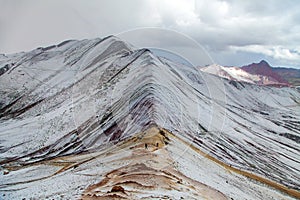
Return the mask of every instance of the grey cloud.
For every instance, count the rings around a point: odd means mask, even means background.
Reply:
[[[250,45],[272,46],[279,46],[293,52],[300,47],[300,29],[299,18],[300,2],[295,0],[268,0],[264,1],[258,0],[249,1],[229,0],[224,1],[218,0],[205,1],[201,0],[132,0],[128,1],[108,0],[97,1],[93,0],[52,0],[44,1],[32,0],[26,1],[8,0],[0,0],[0,43],[1,41],[0,52],[9,53],[30,49],[55,43],[68,39],[78,39],[100,37],[142,27],[158,27],[171,29],[189,35],[213,54],[226,56],[226,60],[240,60],[235,57],[241,56],[245,60],[247,54],[255,60],[259,55],[243,51],[232,52],[231,46],[246,47]],[[189,43],[172,36],[159,33],[156,37],[145,34],[140,36],[141,40],[153,40],[147,42],[171,48],[175,46],[190,47]],[[273,59],[275,63],[284,63],[279,59]],[[283,61],[295,66],[295,62]],[[261,57],[267,56],[260,53]]]

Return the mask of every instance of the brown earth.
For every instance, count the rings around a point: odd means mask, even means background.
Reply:
[[[167,150],[163,147],[170,142],[166,132],[157,128],[152,128],[136,138],[135,145],[129,148],[133,150],[131,156],[125,159],[130,159],[131,163],[130,164],[111,171],[105,175],[105,178],[98,183],[90,186],[83,192],[82,197],[83,200],[100,199],[140,199],[141,195],[144,199],[150,198],[155,198],[170,199],[175,193],[183,198],[188,199],[227,199],[225,195],[218,191],[204,184],[187,177],[180,172],[170,163],[174,162],[168,154]]]

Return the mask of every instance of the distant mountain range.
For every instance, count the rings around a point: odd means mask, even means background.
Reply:
[[[265,76],[253,74],[251,74],[242,69],[238,67],[225,67],[220,65],[214,64],[212,65],[211,65],[203,67],[200,68],[201,71],[216,75],[220,77],[235,81],[252,83],[253,84],[266,85],[271,82],[269,82],[267,77]]]
[[[288,68],[279,68],[271,67],[264,59],[258,63],[254,63],[240,67],[228,67],[222,66],[215,64],[203,67],[199,67],[201,71],[216,75],[227,79],[236,81],[252,83],[252,84],[265,85],[281,87],[286,86],[300,86],[300,69]]]
[[[296,86],[300,86],[300,69],[289,68],[285,68],[279,67],[281,68],[273,68],[273,69],[276,73],[280,74],[280,76],[286,80],[292,85]]]

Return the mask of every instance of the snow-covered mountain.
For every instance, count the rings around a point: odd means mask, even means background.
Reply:
[[[280,86],[289,86],[289,83],[281,78],[279,78],[279,75],[274,72],[271,73],[272,69],[268,70],[269,73],[261,73],[258,69],[257,71],[253,70],[251,72],[252,65],[248,67],[225,67],[217,64],[213,64],[208,66],[203,67],[199,67],[200,70],[207,73],[213,74],[217,76],[231,80],[261,85]],[[261,67],[264,68],[264,66]]]
[[[229,80],[251,83],[253,84],[262,82],[262,77],[255,75],[250,74],[238,67],[225,67],[217,64],[213,64],[208,66],[203,67],[199,67],[199,68],[201,71],[216,75],[220,77],[225,78]]]
[[[293,88],[276,88],[225,80],[189,67],[156,56],[148,49],[137,49],[113,36],[100,39],[76,41],[67,41],[60,44],[27,52],[0,56],[0,142],[0,162],[1,168],[0,199],[105,199],[109,198],[140,199],[291,199],[300,198],[300,175],[299,171],[300,145],[299,127],[300,115],[300,92]]]

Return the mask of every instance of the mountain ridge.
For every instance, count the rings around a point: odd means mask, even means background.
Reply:
[[[168,193],[168,198],[179,199],[184,193],[180,192],[180,188],[189,188],[191,178],[198,183],[202,183],[230,198],[258,199],[291,198],[285,194],[281,194],[278,190],[253,181],[240,174],[229,173],[220,164],[206,160],[204,154],[198,154],[189,147],[194,146],[212,158],[229,166],[266,178],[296,192],[300,186],[296,160],[299,156],[297,138],[299,114],[300,93],[292,88],[261,87],[256,85],[224,80],[202,72],[197,69],[174,63],[170,60],[159,58],[146,49],[135,49],[125,42],[115,37],[109,37],[104,39],[85,40],[66,43],[59,47],[13,55],[0,61],[1,65],[17,63],[0,76],[1,105],[0,103],[1,177],[0,192],[8,198],[35,197],[44,198],[48,197],[59,198],[61,194],[67,199],[79,198],[83,195],[126,194],[131,196],[129,188],[138,188],[140,177],[129,180],[120,188],[112,188],[118,183],[117,179],[109,179],[113,175],[120,177],[137,173],[136,169],[143,161],[138,158],[143,157],[148,160],[143,171],[144,175],[157,175],[159,163],[155,162],[156,157],[164,157],[163,151],[167,151],[172,159],[168,164],[186,177],[183,185],[171,174],[162,173],[175,183],[177,189]],[[162,145],[159,134],[147,139],[148,132],[152,127],[169,132],[166,136],[176,135],[175,139],[163,140],[170,145]],[[151,190],[140,194],[137,198],[154,196],[161,199],[164,193],[159,186],[156,191]],[[97,191],[90,190],[104,178],[108,178],[112,184],[99,185]],[[203,194],[197,185],[196,189],[201,200]],[[143,179],[142,185],[147,187],[147,181]],[[124,142],[135,138],[132,143]],[[186,192],[187,197],[193,193]],[[59,183],[57,188],[53,183]]]
[[[276,67],[272,67],[265,61],[263,60],[257,63],[254,63],[240,67],[228,66],[223,66],[216,64],[209,65],[204,67],[199,67],[199,70],[225,78],[229,80],[244,82],[254,84],[271,86],[280,87],[296,87],[300,85],[300,70],[293,68]]]
[[[241,67],[241,68],[249,73],[254,74],[262,75],[263,76],[270,77],[271,80],[269,81],[277,82],[280,84],[285,85],[289,85],[288,81],[284,80],[280,75],[275,72],[274,71],[270,65],[264,60],[263,60],[258,63],[254,63],[247,65]]]

